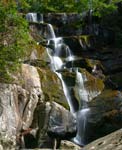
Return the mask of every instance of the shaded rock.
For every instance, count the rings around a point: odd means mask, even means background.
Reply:
[[[75,72],[72,71],[72,67],[70,71],[70,69],[64,69],[62,73],[62,77],[65,82],[67,85],[68,86],[74,86],[75,85],[75,81],[76,75],[75,77]],[[60,71],[60,70],[59,69],[59,71]]]
[[[49,68],[49,62],[44,61],[39,59],[34,59],[36,60],[25,60],[24,63],[27,64],[37,67],[45,68]]]
[[[104,90],[102,93],[89,103],[90,113],[90,115],[88,121],[88,129],[86,134],[87,134],[88,141],[89,141],[93,140],[110,133],[116,130],[121,128],[122,124],[122,116],[121,118],[122,113],[121,109],[122,103],[122,97],[121,92],[114,90],[106,89],[108,90]]]
[[[54,139],[58,139],[57,140],[59,143],[61,139],[68,139],[75,136],[76,132],[76,121],[74,117],[70,112],[60,105],[54,102],[49,102],[43,103],[45,102],[40,102],[37,104],[37,108],[35,109],[33,121],[31,127],[34,128],[38,128],[37,134],[36,137],[37,143],[38,141],[37,147],[44,148],[53,148],[54,146]]]
[[[49,14],[44,14],[44,18],[45,22],[49,22],[51,24],[55,26],[55,31],[57,36],[72,35],[80,35],[82,33],[81,26],[81,18],[82,20],[81,14],[73,13],[47,13]]]
[[[76,134],[76,120],[74,116],[67,110],[60,105],[56,103],[53,102],[51,105],[52,105],[52,107],[49,120],[49,124],[48,131],[47,131],[49,136],[53,137],[54,138],[65,139],[69,139],[75,136]]]
[[[122,148],[122,129],[119,130],[110,134],[95,141],[94,141],[83,148],[83,150],[107,150],[105,149],[110,150],[121,150]]]
[[[35,139],[37,143],[37,145],[34,145],[36,146],[32,148],[53,148],[54,142],[54,140],[50,138],[47,134],[47,130],[49,125],[49,120],[51,108],[51,106],[49,102],[46,103],[46,102],[39,101],[41,102],[38,102],[37,106],[34,112],[34,115],[33,120],[31,126],[31,128],[36,129],[36,128],[38,129],[37,133],[35,137]],[[29,148],[31,147],[31,143],[27,143],[29,147]]]
[[[73,36],[65,37],[63,38],[65,43],[67,44],[72,51],[74,55],[80,55],[82,51],[86,50],[84,51],[91,49],[89,48],[93,48],[95,41],[94,36],[88,35],[81,35],[79,36]]]
[[[71,150],[82,150],[82,147],[79,146],[69,141],[67,141],[63,140],[62,142],[61,140],[61,144],[60,149],[62,150],[66,149],[66,150],[70,149]]]
[[[120,89],[121,91],[122,87],[122,72],[119,72],[109,75],[111,80],[116,86],[116,88]]]

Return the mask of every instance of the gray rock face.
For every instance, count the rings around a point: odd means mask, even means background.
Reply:
[[[70,138],[75,136],[76,134],[76,120],[74,116],[67,110],[60,105],[54,102],[50,105],[52,105],[52,107],[49,120],[49,124],[48,131],[47,131],[49,135],[50,136],[55,138],[56,136],[56,138],[65,139],[70,139]]]
[[[38,104],[34,114],[34,119],[32,125],[33,128],[38,128],[37,136],[38,146],[36,147],[47,148],[53,148],[54,144],[54,139],[67,139],[72,137],[75,136],[76,132],[76,121],[74,116],[67,110],[62,106],[54,102],[48,102],[44,103],[44,102]]]
[[[9,84],[0,84],[0,143],[1,149],[11,150],[16,148],[16,137],[18,137],[18,133],[19,133],[21,129],[26,129],[31,125],[33,117],[33,113],[35,108],[38,101],[38,100],[42,99],[42,94],[39,76],[37,71],[35,67],[32,67],[28,65],[23,65],[22,68],[22,74],[21,78],[23,81],[23,85]]]
[[[108,135],[93,142],[84,147],[83,150],[121,150],[122,148],[122,129],[119,130]]]
[[[0,101],[1,99],[0,103],[1,107],[0,122],[0,140],[1,150],[4,149],[8,150],[10,149],[14,149],[16,144],[16,130],[19,123],[20,117],[19,119],[18,111],[16,105],[16,98],[17,86],[15,85],[0,84]]]

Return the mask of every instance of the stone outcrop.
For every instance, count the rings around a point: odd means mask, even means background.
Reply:
[[[43,99],[43,96],[40,83],[40,79],[37,71],[36,68],[28,65],[22,65],[22,69],[21,80],[22,84],[18,85],[14,84],[0,84],[0,113],[0,132],[1,136],[0,140],[1,148],[8,150],[13,149],[15,149],[16,143],[16,141],[18,138],[19,131],[20,133],[22,129],[26,129],[31,125],[33,118],[33,113],[35,108],[38,101]]]
[[[89,144],[82,149],[84,150],[107,150],[105,149],[110,150],[121,150],[122,148],[122,129],[119,130],[110,134],[95,141]]]
[[[49,122],[49,126],[47,131],[49,135],[55,138],[55,137],[61,139],[69,139],[75,136],[76,134],[77,129],[76,128],[76,120],[74,116],[67,110],[60,105],[56,103],[53,102],[51,105],[52,105],[52,108],[50,114]]]

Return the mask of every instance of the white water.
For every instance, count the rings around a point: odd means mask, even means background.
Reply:
[[[37,13],[29,13],[26,15],[26,19],[30,22],[38,22],[37,19]]]
[[[78,92],[80,99],[80,100],[85,101],[85,103],[83,103],[82,109],[76,112],[75,107],[73,104],[73,100],[71,96],[67,86],[63,79],[62,74],[56,71],[63,69],[63,61],[60,57],[60,51],[62,50],[61,47],[62,45],[66,47],[64,48],[66,56],[65,60],[68,61],[73,61],[74,59],[74,57],[69,47],[70,46],[64,45],[63,40],[62,38],[56,38],[56,36],[54,32],[53,28],[51,24],[49,24],[48,27],[48,39],[49,41],[53,41],[54,43],[53,56],[50,52],[50,50],[51,49],[47,48],[47,52],[49,56],[51,63],[51,68],[57,75],[60,79],[62,83],[62,85],[64,92],[66,98],[70,108],[70,112],[73,113],[77,120],[77,124],[78,130],[77,135],[73,140],[77,143],[81,145],[82,144],[84,144],[84,137],[86,129],[87,119],[87,115],[90,110],[89,109],[86,102],[89,100],[88,94],[84,86],[84,79],[82,74],[76,68],[76,79],[77,77],[76,84],[77,84],[79,88],[78,87]],[[71,70],[72,72],[72,67]]]
[[[48,35],[49,35],[48,39],[55,39],[56,37],[54,30],[51,24],[47,24]]]
[[[77,90],[80,102],[82,102],[82,106],[81,110],[80,110],[76,113],[77,123],[77,129],[78,129],[76,137],[73,140],[73,141],[80,145],[84,145],[85,139],[85,134],[87,125],[88,113],[90,112],[90,108],[89,110],[87,103],[89,100],[89,94],[85,88],[84,84],[84,80],[85,81],[87,80],[85,76],[83,76],[83,74],[78,71],[78,68],[75,69],[76,73],[76,82]]]
[[[85,143],[86,130],[88,129],[86,129],[87,125],[88,115],[90,111],[90,109],[88,108],[84,108],[82,109],[76,113],[77,119],[77,127],[78,131],[77,129],[77,134],[75,138],[73,140],[74,142],[80,145],[84,145]]]
[[[81,101],[85,101],[88,102],[89,100],[89,96],[87,90],[85,88],[84,83],[84,79],[82,73],[79,72],[77,67],[76,72],[76,82],[78,87],[78,91],[79,97]]]
[[[43,14],[39,14],[39,18],[38,19],[37,13],[30,13],[26,14],[26,17],[27,21],[32,22],[38,22],[43,23]]]

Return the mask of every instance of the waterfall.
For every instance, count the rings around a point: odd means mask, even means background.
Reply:
[[[76,68],[76,82],[78,85],[78,92],[80,100],[88,102],[89,100],[89,96],[87,91],[84,86],[84,79],[82,73],[81,74],[78,70],[78,68]]]
[[[47,24],[48,35],[49,35],[48,39],[52,38],[53,39],[57,38],[56,37],[54,30],[51,24]]]
[[[89,108],[84,108],[82,109],[76,113],[77,119],[77,134],[75,138],[73,138],[73,141],[79,145],[84,145],[85,143],[85,139],[87,128],[86,130],[88,117],[90,110]]]
[[[75,111],[75,109],[72,102],[72,99],[68,90],[68,88],[63,80],[62,75],[61,73],[55,72],[58,70],[62,68],[63,64],[62,60],[57,56],[51,56],[49,52],[49,50],[47,47],[47,52],[49,57],[51,61],[51,68],[57,75],[60,79],[61,80],[64,92],[65,95],[70,108],[70,111],[74,113]]]
[[[78,68],[75,68],[76,76],[76,83],[78,87],[78,93],[80,101],[82,101],[82,109],[78,111],[75,107],[73,101],[74,100],[71,96],[71,94],[68,88],[69,88],[66,84],[64,80],[63,79],[62,74],[56,71],[62,69],[63,65],[63,62],[60,57],[60,54],[62,50],[62,45],[64,46],[63,49],[65,51],[66,55],[66,61],[73,61],[74,57],[68,45],[65,45],[62,38],[56,38],[53,28],[49,23],[49,28],[51,34],[50,38],[51,38],[50,42],[54,41],[53,42],[54,46],[53,52],[54,50],[54,54],[52,56],[49,52],[50,50],[51,49],[47,48],[47,52],[51,61],[51,67],[52,69],[57,75],[60,79],[61,80],[64,92],[65,95],[70,108],[70,112],[73,113],[76,118],[77,122],[77,129],[78,129],[76,137],[72,140],[75,142],[80,145],[84,145],[85,141],[85,139],[84,141],[85,136],[87,121],[87,117],[90,110],[87,105],[87,103],[89,100],[89,96],[87,91],[85,88],[84,84],[84,80],[86,80],[86,79],[78,70]],[[72,67],[71,70],[72,72]]]
[[[73,67],[73,61],[75,58],[75,57],[71,51],[70,47],[64,43],[63,38],[61,37],[56,37],[52,24],[44,24],[44,26],[46,25],[46,30],[43,32],[45,33],[44,36],[48,41],[47,48],[46,48],[50,61],[50,67],[53,72],[55,72],[61,81],[64,93],[70,108],[70,112],[76,117],[77,123],[77,133],[76,137],[72,139],[75,142],[80,145],[84,145],[85,141],[84,136],[85,138],[87,123],[88,115],[90,111],[90,110],[88,107],[87,102],[88,102],[90,97],[89,94],[84,85],[84,82],[86,79],[85,75],[81,73],[78,69]],[[73,87],[67,84],[66,80],[63,79],[63,75],[62,70],[64,69],[66,61],[67,62],[70,61],[71,61],[72,64],[69,70],[68,68],[67,71],[74,73],[75,73],[76,77],[76,85],[78,88],[78,90],[77,91],[80,102],[82,105],[81,109],[79,111],[79,108],[77,100],[73,94],[74,94]],[[28,21],[31,22],[31,21],[36,22],[37,20],[37,15],[34,13],[30,13],[26,15]],[[65,17],[66,17],[64,13],[64,23],[65,21]]]
[[[37,23],[38,22],[43,23],[43,14],[32,13],[28,13],[27,15],[26,13],[26,20],[29,22],[33,22]]]
[[[69,104],[70,110],[73,114],[75,111],[75,109],[72,102],[72,99],[68,90],[68,88],[63,80],[62,75],[60,73],[56,73],[60,79],[62,83],[63,88],[65,96],[66,96],[68,104]]]
[[[90,109],[88,107],[87,102],[89,101],[89,97],[88,93],[89,94],[85,88],[84,83],[84,82],[86,79],[87,78],[83,76],[83,74],[78,71],[78,68],[76,68],[76,83],[78,87],[78,95],[81,102],[82,100],[82,106],[81,110],[80,110],[76,113],[77,123],[77,129],[78,129],[76,137],[73,140],[73,141],[80,145],[84,145],[85,143],[85,134],[87,125],[88,115],[90,111]]]
[[[49,57],[51,61],[51,68],[57,75],[60,79],[62,83],[63,88],[65,96],[69,105],[70,109],[71,112],[75,112],[75,109],[73,105],[72,99],[69,92],[68,88],[63,80],[62,74],[56,71],[62,69],[63,65],[63,62],[60,57],[60,51],[62,50],[62,46],[63,47],[66,53],[66,57],[70,57],[71,59],[72,55],[72,54],[68,46],[64,44],[62,37],[58,37],[57,39],[55,33],[51,24],[48,24],[48,32],[50,35],[49,42],[53,41],[54,43],[53,42],[54,46],[54,53],[52,56],[49,52],[50,50],[51,49],[47,48],[47,52]]]

